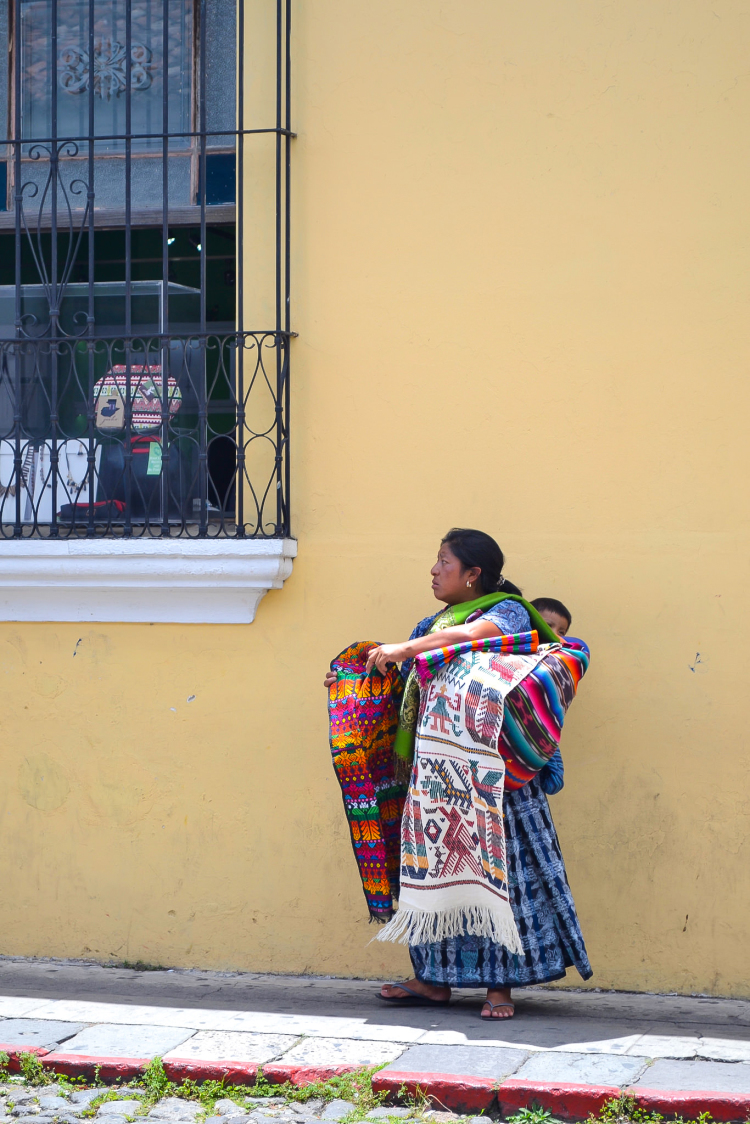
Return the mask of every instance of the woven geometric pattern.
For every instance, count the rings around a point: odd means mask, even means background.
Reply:
[[[384,676],[375,671],[365,675],[367,654],[376,642],[362,642],[351,646],[334,659],[330,666],[338,678],[329,690],[330,741],[335,773],[341,788],[355,856],[361,877],[371,919],[382,923],[392,918],[394,898],[398,898],[400,859],[400,831],[406,788],[395,781],[393,747],[403,686],[398,670],[392,666]]]
[[[510,790],[520,788],[539,773],[559,748],[565,714],[577,691],[578,686],[589,665],[590,655],[587,645],[582,641],[566,637],[561,640],[562,647],[549,652],[527,677],[522,680],[506,698],[504,718],[498,748],[506,764],[506,788]]]
[[[532,653],[539,651],[544,653],[543,658],[510,692],[505,699],[503,721],[497,748],[505,763],[505,789],[517,789],[528,783],[547,764],[559,747],[565,714],[589,665],[590,653],[584,641],[564,637],[559,644],[539,646],[537,631],[523,633],[452,645],[424,653],[415,659],[415,673],[423,689],[440,669],[456,657],[472,652],[494,650],[499,652]],[[469,697],[467,717],[471,717],[471,701]]]

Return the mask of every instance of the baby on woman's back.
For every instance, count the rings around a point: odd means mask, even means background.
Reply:
[[[540,615],[559,637],[565,637],[572,625],[572,617],[570,612],[562,602],[556,599],[547,597],[539,597],[529,603],[538,611]]]

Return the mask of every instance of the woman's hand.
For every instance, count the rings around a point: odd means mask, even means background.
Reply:
[[[336,683],[337,678],[335,671],[329,670],[326,674],[324,681],[324,686],[326,689],[330,689],[330,687]]]
[[[386,644],[370,649],[367,661],[366,670],[368,674],[375,666],[382,675],[386,673],[387,665],[401,662],[409,657],[408,642],[399,644]]]

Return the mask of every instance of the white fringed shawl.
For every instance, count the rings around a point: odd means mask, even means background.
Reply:
[[[402,823],[401,852],[401,887],[398,914],[376,935],[378,940],[420,945],[466,935],[485,937],[515,953],[523,953],[508,896],[502,804],[505,766],[497,748],[506,696],[537,664],[548,648],[518,653],[507,652],[509,637],[499,637],[417,656],[416,667],[422,684],[414,763]]]

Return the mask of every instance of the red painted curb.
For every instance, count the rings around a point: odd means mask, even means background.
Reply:
[[[736,1121],[741,1122],[750,1119],[750,1094],[737,1094],[714,1091],[669,1091],[632,1087],[626,1091],[628,1095],[635,1096],[638,1106],[663,1115],[683,1115],[696,1116],[704,1112],[709,1112],[714,1120],[724,1122]]]
[[[226,1084],[251,1085],[255,1083],[258,1068],[257,1064],[229,1060],[215,1061],[200,1061],[193,1059],[172,1058],[163,1062],[166,1076],[172,1081],[179,1082],[188,1078],[195,1081],[214,1080],[224,1080]]]
[[[352,1072],[363,1067],[355,1065],[349,1065],[327,1066],[323,1065],[312,1066],[296,1065],[286,1065],[273,1063],[262,1066],[264,1078],[270,1083],[281,1084],[288,1082],[300,1087],[317,1082],[324,1082],[333,1077]]]
[[[411,1095],[423,1094],[428,1096],[433,1104],[439,1104],[451,1111],[471,1114],[490,1109],[495,1101],[497,1082],[489,1078],[392,1071],[379,1071],[373,1075],[372,1084],[374,1092],[386,1092],[394,1099],[402,1088]]]
[[[624,1091],[617,1087],[566,1083],[533,1083],[511,1078],[501,1083],[489,1078],[462,1075],[404,1072],[385,1070],[373,1074],[372,1085],[375,1092],[386,1092],[391,1102],[401,1093],[427,1096],[434,1105],[459,1113],[476,1114],[497,1106],[504,1117],[522,1108],[537,1105],[565,1120],[584,1120],[591,1114],[597,1113],[607,1101],[618,1098]],[[739,1124],[750,1119],[750,1094],[737,1094],[714,1091],[676,1091],[631,1087],[626,1093],[635,1097],[639,1107],[666,1116],[696,1117],[706,1111],[720,1124]],[[98,1069],[100,1079],[110,1082],[127,1081],[139,1077],[151,1059],[111,1058],[49,1052],[37,1047],[21,1050],[14,1046],[0,1044],[0,1051],[9,1054],[11,1071],[19,1072],[18,1054],[27,1053],[38,1055],[44,1067],[59,1073],[92,1079]],[[206,1061],[174,1058],[163,1063],[169,1080],[224,1080],[227,1084],[254,1085],[259,1067],[249,1063],[233,1061]],[[262,1069],[266,1080],[274,1084],[288,1083],[301,1087],[360,1069],[354,1065],[286,1065],[271,1063]]]
[[[44,1067],[69,1076],[83,1076],[88,1079],[93,1079],[97,1070],[101,1080],[114,1082],[118,1080],[128,1081],[140,1075],[150,1062],[151,1058],[118,1058],[96,1057],[74,1054],[67,1054],[62,1053],[48,1053],[41,1059]]]
[[[510,1115],[518,1109],[536,1104],[543,1108],[552,1110],[554,1115],[569,1120],[585,1119],[592,1113],[597,1113],[607,1101],[618,1098],[621,1094],[620,1087],[613,1087],[561,1082],[555,1083],[522,1081],[509,1078],[496,1087],[498,1104],[502,1115]]]
[[[21,1070],[19,1059],[19,1054],[31,1054],[41,1058],[45,1056],[48,1052],[45,1048],[35,1047],[20,1048],[17,1044],[0,1044],[0,1052],[7,1054],[9,1058],[9,1063],[8,1068],[10,1072],[19,1073]]]

